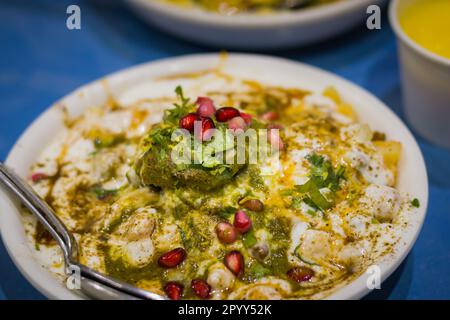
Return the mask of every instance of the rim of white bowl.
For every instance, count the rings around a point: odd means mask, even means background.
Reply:
[[[374,4],[381,5],[386,0],[347,0],[294,11],[269,14],[240,14],[227,16],[197,8],[182,8],[174,4],[168,3],[158,0],[154,1],[150,0],[126,0],[129,4],[145,7],[160,14],[165,15],[195,23],[218,26],[231,29],[240,28],[252,28],[284,26],[288,25],[297,24],[300,22],[309,22],[318,21],[322,19],[331,18],[348,13],[356,8],[360,8]]]
[[[398,39],[399,39],[411,49],[420,55],[428,60],[445,66],[450,68],[450,59],[441,56],[421,46],[416,42],[409,36],[405,32],[400,24],[399,20],[398,11],[399,5],[403,2],[412,0],[391,0],[389,7],[389,20],[392,27]]]
[[[414,245],[420,233],[426,216],[428,205],[428,180],[426,167],[422,153],[412,133],[399,117],[379,99],[363,88],[339,76],[325,70],[303,63],[269,55],[238,53],[234,53],[229,55],[229,59],[257,59],[270,60],[304,68],[307,72],[321,73],[329,79],[330,84],[334,83],[339,86],[344,86],[348,90],[356,91],[354,95],[363,95],[367,100],[367,104],[375,104],[388,116],[399,122],[408,140],[416,155],[420,168],[417,168],[424,183],[423,195],[420,196],[421,205],[419,209],[420,220],[416,221],[419,226],[408,232],[414,232],[406,238],[410,241],[406,245],[399,247],[394,257],[383,259],[378,263],[381,269],[382,281],[386,280],[399,266],[407,256]],[[36,289],[49,298],[54,299],[83,299],[83,297],[65,288],[56,277],[47,270],[41,270],[38,261],[31,255],[24,256],[9,246],[13,240],[6,236],[4,221],[7,217],[2,214],[0,221],[0,229],[3,242],[13,262],[22,274]],[[5,162],[7,165],[12,161],[11,157],[15,153],[22,140],[29,135],[31,130],[36,130],[43,118],[48,117],[54,110],[55,105],[85,90],[99,82],[113,78],[132,74],[142,68],[167,66],[177,62],[187,63],[187,61],[194,62],[200,59],[205,59],[209,61],[213,59],[220,59],[220,54],[196,54],[162,59],[141,64],[120,70],[90,82],[72,91],[54,103],[36,118],[21,135],[10,151]],[[358,299],[372,292],[367,286],[364,273],[348,283],[338,288],[324,299]],[[2,189],[0,189],[0,201],[12,201]],[[20,214],[16,209],[13,214]],[[49,278],[53,283],[46,282]]]

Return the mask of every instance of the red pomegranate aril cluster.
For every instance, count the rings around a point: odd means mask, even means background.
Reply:
[[[198,97],[196,103],[198,105],[197,114],[198,115],[202,117],[211,117],[215,114],[216,110],[214,103],[211,98],[205,97]]]
[[[187,130],[192,133],[196,132],[196,138],[201,141],[209,140],[214,132],[210,129],[215,129],[214,121],[210,117],[214,115],[216,111],[213,101],[207,97],[198,97],[196,103],[198,106],[196,113],[190,113],[182,117],[179,121],[179,127]],[[196,127],[196,123],[199,123],[200,128],[196,131]]]
[[[202,299],[208,299],[210,296],[211,288],[210,286],[205,280],[201,279],[195,279],[191,281],[191,288],[196,296]]]
[[[172,300],[178,300],[182,297],[184,286],[176,282],[169,282],[164,286],[164,290],[167,296]]]
[[[227,253],[224,259],[224,263],[227,268],[236,276],[238,276],[244,272],[245,265],[244,264],[244,258],[242,254],[238,251],[234,250],[228,253]]]
[[[198,133],[197,134],[196,138],[201,141],[209,140],[212,136],[213,134],[213,130],[215,127],[213,120],[210,118],[204,117],[200,117],[201,127]]]
[[[308,281],[314,276],[314,272],[312,269],[305,267],[295,267],[291,269],[287,272],[287,274],[288,278],[294,281],[299,283],[303,282]]]
[[[182,248],[176,248],[160,256],[158,260],[158,264],[162,267],[167,268],[172,268],[176,267],[184,261],[186,257],[186,251]]]
[[[226,122],[236,117],[238,117],[240,116],[240,112],[236,108],[230,107],[222,107],[216,111],[215,115],[218,122]]]
[[[242,117],[247,125],[250,125],[252,121],[252,115],[246,113],[240,112],[240,117]]]
[[[218,238],[221,242],[226,244],[230,244],[236,241],[238,233],[234,226],[227,222],[221,222],[219,223],[218,223],[215,229]]]
[[[193,132],[194,130],[194,128],[195,122],[200,120],[199,116],[195,113],[190,113],[180,118],[179,122],[179,126],[180,128],[188,130],[189,132]]]
[[[192,133],[192,132],[196,133],[196,139],[202,141],[209,140],[212,136],[215,125],[212,116],[215,115],[216,122],[227,122],[229,130],[236,134],[246,129],[252,122],[252,117],[250,114],[242,113],[237,109],[232,107],[223,107],[216,110],[213,100],[207,97],[198,97],[196,101],[198,107],[196,113],[190,113],[182,117],[179,121],[179,127],[187,130]],[[197,121],[200,122],[200,130],[196,130],[196,125]]]
[[[228,121],[228,127],[233,133],[242,132],[244,131],[247,126],[247,125],[245,121],[242,117],[238,116],[237,116]]]
[[[240,233],[244,233],[248,232],[251,228],[252,226],[252,222],[249,216],[243,210],[239,210],[235,213],[234,218],[234,226]]]

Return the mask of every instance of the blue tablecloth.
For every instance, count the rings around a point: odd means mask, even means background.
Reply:
[[[180,39],[174,38],[141,22],[120,1],[98,0],[85,1],[45,0],[0,0],[0,159],[4,160],[20,133],[50,104],[79,86],[107,74],[143,62],[185,54],[212,51],[208,48],[195,45]],[[450,299],[450,213],[450,151],[436,147],[417,137],[428,167],[430,187],[430,199],[428,213],[422,232],[413,250],[399,269],[383,284],[382,289],[372,293],[368,298],[409,299]],[[330,42],[305,48],[270,53],[317,66],[338,74],[358,84],[376,95],[402,117],[399,77],[395,38],[385,18],[381,30],[371,31],[362,26]],[[0,242],[0,299],[43,299],[44,297],[27,282],[12,263],[3,245]],[[80,4],[82,14],[82,30],[70,31],[66,28],[66,7],[74,3]]]

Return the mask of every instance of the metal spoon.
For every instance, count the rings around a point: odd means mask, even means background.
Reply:
[[[76,241],[73,236],[64,225],[47,203],[40,198],[26,182],[0,162],[0,183],[21,201],[25,207],[29,209],[39,220],[61,247],[65,263],[66,273],[73,275],[73,272],[79,273],[80,279],[80,290],[89,297],[100,299],[134,299],[167,300],[163,296],[133,286],[100,273],[78,262],[78,253]]]

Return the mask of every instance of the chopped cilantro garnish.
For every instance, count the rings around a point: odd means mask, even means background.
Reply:
[[[192,111],[194,104],[190,102],[190,99],[185,97],[181,86],[177,86],[175,90],[175,92],[178,98],[179,102],[174,103],[174,108],[170,109],[167,110],[165,114],[164,119],[165,121],[174,125],[177,125],[180,118],[185,115]]]
[[[107,190],[100,187],[95,187],[91,188],[91,191],[96,194],[98,200],[103,200],[111,196],[115,196],[117,194],[118,190],[116,189]]]
[[[249,248],[256,244],[257,242],[257,240],[254,234],[254,233],[253,229],[252,229],[245,234],[244,233],[242,240],[245,247]]]
[[[152,141],[152,144],[156,144],[160,146],[167,146],[171,139],[172,130],[169,129],[171,128],[154,128],[150,133],[150,137]]]
[[[309,179],[305,184],[296,186],[297,189],[300,193],[308,195],[302,200],[306,203],[311,206],[324,210],[331,208],[333,205],[333,203],[329,201],[323,196],[318,187],[314,179]]]
[[[324,164],[325,160],[326,159],[322,156],[314,153],[313,154],[307,155],[306,158],[312,165],[316,167],[320,167]]]
[[[312,164],[310,178],[305,184],[296,186],[296,190],[301,194],[301,199],[295,198],[294,197],[293,206],[297,208],[299,207],[299,202],[303,202],[315,209],[324,210],[331,208],[334,204],[334,193],[340,189],[340,182],[343,178],[345,173],[345,168],[339,165],[335,170],[330,161],[323,156],[315,154],[311,154],[306,159]],[[327,187],[331,192],[325,197],[320,190]]]
[[[345,173],[345,168],[341,166],[338,166],[335,171],[330,161],[324,158],[324,156],[315,154],[310,154],[312,155],[307,156],[307,159],[312,165],[310,178],[314,181],[318,188],[328,188],[333,191],[338,191],[339,187],[340,180],[344,177]]]
[[[180,235],[181,239],[182,242],[184,247],[188,247],[189,245],[189,241],[185,231],[179,226],[177,225]]]
[[[303,201],[303,198],[294,197],[292,200],[291,206],[295,209],[300,210],[301,210]],[[286,191],[281,194],[283,195],[292,195],[292,191],[289,193]]]
[[[177,86],[175,90],[175,92],[180,100],[183,106],[189,103],[189,98],[186,98],[184,95],[183,90],[181,86]],[[176,103],[175,105],[177,105]]]
[[[237,211],[237,208],[231,206],[228,206],[221,208],[217,213],[218,216],[224,219],[227,219],[233,214]]]
[[[257,262],[254,262],[249,269],[248,273],[251,278],[259,279],[268,275],[271,274],[271,270],[265,267],[261,264]]]
[[[416,198],[415,198],[411,201],[411,205],[416,208],[419,208],[420,206],[420,201]]]

